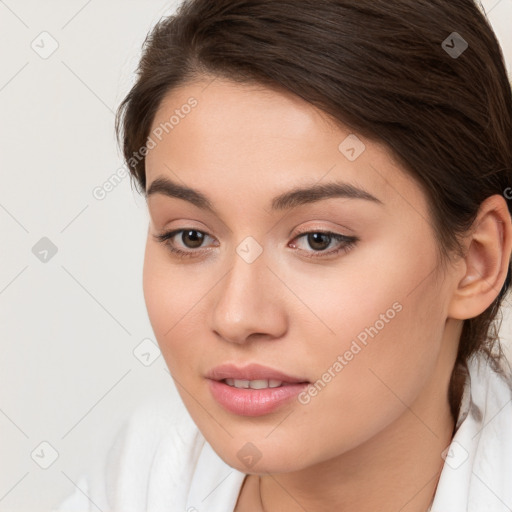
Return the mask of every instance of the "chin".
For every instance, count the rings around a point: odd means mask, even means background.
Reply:
[[[232,438],[226,444],[219,440],[211,442],[207,440],[219,457],[228,465],[241,472],[251,474],[278,473],[284,473],[296,471],[303,469],[312,463],[301,453],[299,447],[288,445],[277,439],[272,442],[264,437],[268,432],[259,436],[247,436]]]

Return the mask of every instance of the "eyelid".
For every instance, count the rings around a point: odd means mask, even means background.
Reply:
[[[350,234],[338,233],[337,229],[333,229],[317,226],[308,226],[303,228],[299,228],[295,233],[294,237],[304,234],[309,233],[325,233],[334,235],[338,235],[349,238],[354,237],[355,239],[355,235]],[[348,228],[343,227],[345,226],[340,226],[340,229],[343,228],[347,231],[353,233],[353,231]]]
[[[302,249],[298,249],[299,253],[302,253],[307,259],[327,260],[335,257],[340,253],[347,253],[361,240],[357,237],[352,235],[346,235],[328,230],[311,228],[308,228],[296,234],[292,240],[292,242],[305,236],[311,234],[323,234],[338,242],[338,247],[334,249],[319,251],[310,251]]]
[[[309,255],[304,257],[311,259],[326,259],[330,256],[334,256],[341,252],[348,252],[352,247],[358,243],[360,239],[353,235],[346,235],[322,228],[308,227],[299,230],[292,239],[292,242],[297,239],[309,234],[322,234],[326,235],[342,244],[338,249],[334,249],[322,251],[309,251],[302,249],[298,249],[298,253],[308,253]],[[204,248],[190,249],[182,249],[174,247],[170,242],[174,237],[187,231],[195,231],[200,233],[215,240],[215,238],[207,232],[193,227],[185,227],[183,228],[169,230],[159,234],[153,234],[153,238],[167,246],[169,251],[184,258],[200,258],[206,252],[210,252],[210,250]]]
[[[153,234],[153,238],[157,241],[164,244],[169,245],[171,244],[167,243],[176,236],[187,231],[195,231],[200,233],[215,240],[215,238],[206,231],[192,227],[185,227],[183,228],[171,229],[158,234]],[[189,249],[181,252],[198,252],[205,249]]]
[[[182,228],[172,229],[163,232],[159,234],[154,234],[153,237],[158,241],[162,242],[170,239],[181,233],[188,231],[196,231],[212,238],[215,238],[206,231],[192,227],[186,227]],[[293,240],[305,234],[318,233],[340,236],[346,238],[352,238],[351,236],[333,232],[325,229],[319,228],[304,228],[295,233],[292,239]]]

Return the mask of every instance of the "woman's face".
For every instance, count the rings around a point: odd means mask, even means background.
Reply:
[[[146,173],[150,219],[144,265],[144,292],[150,321],[164,357],[186,407],[209,443],[228,464],[248,473],[295,471],[337,457],[382,433],[400,419],[411,406],[420,408],[442,367],[449,374],[446,358],[446,321],[453,278],[449,273],[442,279],[425,196],[415,181],[400,169],[384,146],[356,136],[347,128],[334,127],[320,111],[292,95],[217,79],[184,86],[169,93],[155,116],[148,146]],[[175,231],[179,233],[161,242],[155,236]],[[245,372],[247,366],[255,364],[268,368]],[[213,370],[224,364],[233,365],[223,373]],[[178,186],[194,190],[196,194],[179,192]],[[171,247],[186,252],[185,256],[171,252]]]

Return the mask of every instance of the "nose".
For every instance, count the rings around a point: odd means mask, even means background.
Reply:
[[[212,296],[214,303],[211,321],[211,326],[213,330],[220,338],[232,343],[242,344],[254,338],[265,338],[272,339],[281,337],[286,333],[287,325],[287,318],[285,305],[286,299],[285,295],[286,289],[273,270],[268,267],[264,252],[252,262],[247,261],[238,254],[234,254],[232,266],[215,288],[215,292]]]

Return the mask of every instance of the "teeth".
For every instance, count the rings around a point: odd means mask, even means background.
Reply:
[[[242,389],[258,389],[273,388],[281,386],[283,384],[282,381],[272,379],[250,380],[229,379],[225,379],[225,383],[231,386]]]

